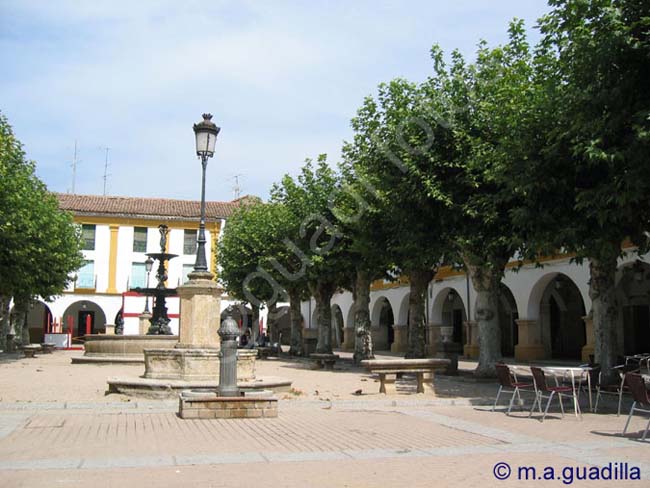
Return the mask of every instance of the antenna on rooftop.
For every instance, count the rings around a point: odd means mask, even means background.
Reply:
[[[232,188],[233,189],[234,199],[236,200],[240,198],[241,192],[241,188],[239,184],[239,177],[244,175],[240,174],[239,174],[232,176],[231,180],[234,180],[234,184]]]
[[[72,166],[72,180],[71,193],[75,195],[75,191],[76,173],[77,165],[80,161],[77,157],[77,140],[75,139],[74,147],[73,158],[71,166]]]
[[[109,147],[100,147],[100,149],[104,149],[105,151],[105,162],[104,166],[103,185],[103,195],[106,196],[107,192],[106,193],[107,187],[107,183],[108,177],[111,175],[108,173],[109,159],[109,152],[111,148]]]

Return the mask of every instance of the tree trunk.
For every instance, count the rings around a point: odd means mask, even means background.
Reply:
[[[593,321],[595,340],[594,350],[595,360],[601,367],[603,381],[615,383],[619,380],[618,374],[611,368],[617,364],[617,356],[622,354],[622,346],[619,342],[617,331],[617,302],[615,294],[615,276],[617,265],[617,257],[613,254],[611,257],[602,259],[590,259],[590,283],[589,294],[592,301]]]
[[[290,304],[290,314],[291,330],[290,347],[289,354],[297,356],[303,356],[303,339],[302,335],[303,325],[303,321],[300,306],[301,302],[300,297],[300,292],[293,290],[289,292]]]
[[[412,270],[408,274],[410,284],[409,305],[408,342],[408,346],[406,358],[424,358],[426,354],[425,347],[425,340],[426,326],[425,321],[426,315],[425,311],[426,295],[428,285],[435,275],[434,271],[430,270]]]
[[[358,364],[361,360],[370,359],[374,359],[371,331],[370,310],[369,312],[370,290],[371,280],[368,273],[364,271],[357,271],[354,289],[354,301],[352,306],[354,307],[354,325],[355,337],[354,362]]]
[[[30,300],[29,298],[15,298],[14,303],[14,308],[11,317],[13,321],[13,329],[15,333],[14,341],[17,346],[29,344],[30,340],[27,319]]]
[[[331,333],[331,299],[336,288],[332,283],[326,282],[318,282],[313,289],[313,292],[316,303],[317,316],[318,338],[316,349],[317,353],[332,354]]]
[[[272,302],[274,303],[268,305],[268,309],[266,329],[266,334],[273,343],[272,338],[277,336],[276,329],[277,329],[278,311],[276,302]]]
[[[9,309],[11,298],[7,296],[0,296],[0,350],[5,351],[7,344],[7,335],[9,332]]]
[[[495,363],[502,359],[501,350],[501,333],[498,310],[499,294],[499,287],[504,268],[499,269],[484,265],[471,264],[469,259],[465,258],[465,264],[477,294],[475,310],[475,318],[478,324],[479,348],[479,362],[474,374],[479,377],[496,377]]]
[[[251,339],[254,343],[258,343],[259,331],[260,309],[259,305],[251,304],[252,310],[252,324]]]

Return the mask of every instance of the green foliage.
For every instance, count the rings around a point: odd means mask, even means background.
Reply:
[[[16,139],[6,119],[0,114],[0,295],[20,298],[40,296],[46,299],[58,294],[69,284],[70,274],[82,265],[79,237],[70,215],[59,210],[56,198],[48,192],[45,186],[34,174],[34,163],[25,160],[25,154],[20,143]]]
[[[539,246],[562,247],[582,257],[610,260],[620,254],[620,243],[627,237],[644,250],[649,247],[644,232],[649,229],[650,201],[650,93],[647,87],[650,74],[650,3],[640,0],[551,0],[553,10],[539,21],[543,37],[537,54],[540,82],[536,110],[538,116],[533,138],[529,137],[530,157],[513,166],[513,181],[528,198],[527,204],[516,216],[519,222],[527,224],[530,230],[528,240],[537,242]]]
[[[444,218],[444,205],[428,197],[418,175],[410,168],[417,167],[426,157],[426,151],[433,137],[420,123],[421,93],[417,86],[402,79],[397,79],[385,84],[380,84],[376,98],[368,97],[351,123],[355,133],[353,141],[344,145],[344,174],[367,204],[366,214],[357,231],[354,245],[361,254],[370,258],[370,263],[391,263],[405,273],[415,269],[431,269],[437,266],[446,249],[447,237],[445,229],[441,224]],[[379,242],[379,249],[373,249],[373,241]]]
[[[304,279],[313,286],[319,283],[328,283],[336,287],[349,283],[350,278],[349,263],[347,254],[349,242],[338,223],[334,210],[341,195],[341,182],[339,177],[327,163],[326,155],[320,155],[315,163],[308,159],[296,179],[286,175],[279,184],[275,185],[271,192],[271,201],[284,205],[291,216],[292,225],[297,225],[297,232],[287,234],[283,241],[290,254],[284,256],[285,261],[279,263],[283,269],[283,281],[289,285],[292,281]]]
[[[275,270],[271,264],[273,260],[285,263],[289,256],[289,251],[282,242],[285,237],[297,233],[297,225],[292,223],[292,216],[283,204],[255,202],[240,207],[230,216],[218,246],[219,263],[221,267],[220,279],[231,296],[258,305],[262,302],[287,301],[286,297],[277,295],[284,292],[285,286],[282,275]]]

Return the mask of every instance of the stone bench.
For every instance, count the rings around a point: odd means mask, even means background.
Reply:
[[[258,358],[262,359],[266,359],[270,356],[274,354],[274,351],[272,347],[262,346],[261,347],[257,347],[257,352]]]
[[[46,354],[51,354],[54,350],[56,346],[56,344],[52,343],[41,343],[40,345],[43,353]]]
[[[40,345],[34,344],[28,344],[30,345],[26,345],[22,346],[22,351],[24,355],[24,357],[29,358],[34,358],[36,353],[36,352],[40,352],[42,350]]]
[[[406,373],[415,375],[417,383],[416,393],[423,393],[426,391],[432,391],[434,375],[436,370],[444,369],[448,367],[451,361],[448,359],[430,359],[407,359],[385,360],[365,360],[360,363],[367,368],[370,373],[378,373],[380,381],[380,393],[389,394],[396,394],[395,383],[397,376]],[[425,374],[430,375],[425,382]]]
[[[314,361],[318,369],[322,369],[333,370],[334,365],[339,358],[339,355],[334,354],[320,353],[311,353],[309,356],[310,359]]]

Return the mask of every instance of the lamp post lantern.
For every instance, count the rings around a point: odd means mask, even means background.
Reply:
[[[205,251],[205,225],[206,221],[205,208],[205,182],[207,163],[208,159],[213,156],[217,137],[220,131],[219,127],[211,121],[212,115],[207,113],[202,115],[204,119],[193,126],[196,143],[196,154],[201,159],[202,169],[201,208],[201,213],[198,238],[197,241],[197,254],[194,268],[194,272],[208,273],[208,270]]]
[[[147,275],[146,287],[149,288],[150,274],[152,270],[154,260],[149,256],[145,261],[144,266],[145,264],[145,268]],[[148,294],[145,298],[145,306],[144,313],[148,313],[150,312],[149,305],[149,299]]]

